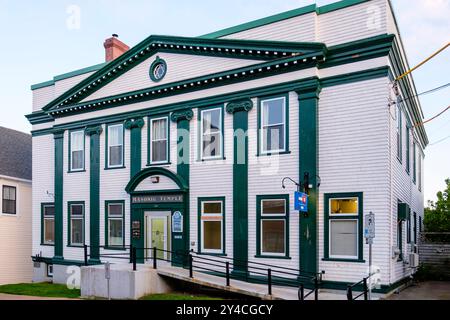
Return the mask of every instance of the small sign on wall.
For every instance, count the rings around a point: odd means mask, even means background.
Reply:
[[[141,237],[141,230],[140,221],[136,220],[132,222],[132,238],[135,240],[139,240]]]
[[[182,233],[183,231],[183,216],[181,212],[180,211],[176,211],[172,216],[172,232],[175,233]]]
[[[308,212],[308,196],[306,193],[296,192],[295,193],[294,197],[295,199],[295,210],[299,211],[300,212]]]

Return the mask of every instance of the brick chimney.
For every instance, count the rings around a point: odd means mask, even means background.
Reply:
[[[118,35],[117,34],[113,34],[111,38],[106,39],[104,43],[105,51],[105,58],[106,62],[109,62],[116,59],[124,53],[129,50],[129,46],[128,46],[118,39]]]

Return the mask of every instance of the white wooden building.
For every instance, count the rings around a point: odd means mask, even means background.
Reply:
[[[107,62],[59,76],[50,81],[33,86],[33,112],[27,116],[33,126],[33,250],[36,280],[46,279],[46,266],[51,266],[55,282],[65,278],[65,266],[84,263],[84,245],[88,245],[90,263],[105,262],[104,254],[118,254],[123,247],[149,248],[154,246],[174,252],[187,251],[244,261],[235,271],[247,272],[247,262],[258,262],[310,272],[323,272],[324,286],[337,289],[360,280],[368,274],[368,249],[363,234],[364,216],[372,211],[377,216],[373,263],[381,269],[381,291],[387,291],[401,284],[414,270],[409,261],[423,218],[423,162],[427,136],[421,123],[423,116],[411,74],[397,83],[393,80],[409,68],[390,0],[344,0],[325,6],[312,5],[195,38],[162,36],[151,36],[130,49],[114,36],[105,43]],[[309,187],[309,206],[307,215],[300,214],[293,208],[296,185],[287,180],[283,189],[282,180],[286,177]],[[55,233],[46,233],[46,219],[54,219]],[[139,263],[146,262],[147,252],[138,250]]]

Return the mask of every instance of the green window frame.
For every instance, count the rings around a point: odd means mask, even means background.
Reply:
[[[283,259],[290,259],[290,245],[289,226],[290,206],[289,195],[285,194],[280,194],[276,195],[258,195],[256,198],[256,207],[257,211],[256,222],[256,258]],[[264,251],[264,223],[276,222],[283,222],[284,226],[284,244],[283,242],[284,252]],[[277,201],[284,201],[284,213],[274,213],[264,213],[264,202]]]
[[[416,184],[417,180],[417,145],[415,141],[414,140],[413,147],[413,183]]]
[[[110,250],[112,249],[116,250],[125,249],[125,200],[106,200],[105,203],[105,248]],[[120,244],[112,244],[110,238],[110,227],[112,221],[121,221],[121,230],[122,240]],[[111,206],[116,205],[121,205],[121,215],[116,214],[112,215],[110,212]]]
[[[215,255],[219,255],[221,256],[226,255],[226,204],[225,197],[202,197],[198,199],[198,252],[202,254]],[[205,248],[204,239],[204,230],[205,232],[204,223],[207,222],[218,222],[221,221],[221,248],[217,249],[211,249]],[[204,204],[209,204],[214,204],[221,203],[221,213],[204,213]]]
[[[411,220],[412,218],[411,211],[410,209],[408,214],[407,221],[407,243],[410,244],[411,242],[412,225]]]
[[[402,145],[403,141],[402,138],[402,127],[403,123],[402,116],[402,112],[400,104],[398,98],[397,102],[397,106],[396,113],[397,114],[396,121],[397,141],[397,157],[400,163],[402,163],[402,150],[403,152]]]
[[[416,212],[413,212],[413,238],[414,244],[417,244],[417,216]]]
[[[110,123],[106,125],[105,143],[105,170],[108,170],[121,169],[125,168],[125,127],[123,122],[117,122],[113,123]],[[121,145],[119,144],[112,146],[109,145],[110,128],[112,127],[116,127],[117,126],[121,126],[122,128],[122,153],[121,151],[122,157],[122,162],[121,164],[113,165],[110,164],[110,157],[111,153],[109,149],[111,148],[109,147],[116,147]]]
[[[407,125],[406,128],[406,171],[409,175],[410,173],[410,152],[411,154],[410,141],[411,129],[409,125]]]
[[[55,215],[55,204],[53,203],[41,203],[41,245],[46,246],[54,246],[55,242],[55,231],[54,227]],[[48,241],[44,238],[46,238],[46,231],[47,227],[46,222],[48,222],[49,221],[53,221],[53,241]],[[46,209],[53,207],[53,214],[46,212]]]
[[[400,252],[399,256],[397,261],[403,261],[403,220],[401,217],[400,210],[401,212],[401,206],[402,202],[399,200],[398,199],[397,218],[397,247]]]
[[[85,228],[86,230],[85,221],[85,202],[83,201],[69,201],[68,204],[68,246],[71,247],[82,247],[85,243]],[[81,220],[81,229],[82,227],[81,233],[79,236],[81,240],[77,242],[73,240],[73,225],[74,225],[72,220]],[[78,213],[75,217],[72,213],[72,208],[76,206],[81,206],[81,215],[78,215]]]
[[[74,129],[69,131],[68,133],[69,137],[68,146],[68,155],[69,153],[68,160],[69,158],[68,165],[68,173],[72,173],[85,172],[86,150],[86,145],[85,130],[84,128],[80,128],[78,129]],[[83,138],[82,141],[83,141],[83,145],[82,150],[80,149],[73,150],[74,146],[72,144],[74,141],[74,137],[72,136],[76,134],[81,134]],[[82,151],[82,166],[77,168],[73,168],[74,161],[73,160],[73,153],[75,152],[79,152]]]
[[[165,165],[170,164],[170,127],[171,123],[168,115],[161,116],[147,117],[147,166],[160,165]],[[153,134],[152,136],[153,121],[163,120],[163,118],[166,122],[166,159],[161,161],[153,161],[152,158],[153,154],[152,153],[153,149],[152,144]]]
[[[275,95],[267,96],[258,98],[258,108],[257,123],[258,127],[257,142],[257,156],[267,156],[283,154],[290,154],[289,147],[289,93]],[[263,126],[265,116],[263,110],[263,106],[264,102],[271,101],[279,100],[283,98],[284,104],[284,113],[283,117],[284,123],[283,122],[284,132],[283,131],[284,139],[284,147],[277,150],[264,150],[264,130]],[[271,125],[266,125],[269,127]],[[281,123],[278,124],[281,125]]]
[[[225,114],[223,105],[216,105],[214,106],[206,107],[198,109],[198,157],[199,161],[220,160],[225,160],[225,149],[224,120]],[[210,112],[216,110],[220,111],[220,119],[219,123],[221,127],[219,131],[207,132],[205,133],[203,129],[204,127],[203,125],[205,117],[204,118],[204,113]],[[210,136],[217,135],[218,133],[220,140],[219,148],[221,153],[213,156],[205,156],[204,151],[204,137],[209,135]]]
[[[3,185],[2,188],[2,214],[11,215],[16,215],[17,213],[17,189],[15,186]]]
[[[324,261],[336,261],[347,262],[364,263],[365,261],[363,255],[363,207],[363,192],[353,192],[351,193],[334,193],[324,194]],[[357,223],[356,232],[356,256],[336,255],[331,254],[332,247],[330,242],[332,237],[330,236],[331,230],[330,223],[337,223],[343,221],[354,221]],[[331,205],[331,200],[351,200],[357,199],[357,213],[344,213],[334,214],[330,213]]]

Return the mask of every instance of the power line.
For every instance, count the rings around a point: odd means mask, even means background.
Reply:
[[[407,97],[401,100],[402,102],[405,101],[409,100],[413,98],[428,94],[433,93],[446,88],[450,86],[450,82],[446,84],[429,90],[418,94],[410,97]]]
[[[423,61],[415,67],[409,70],[397,78],[396,81],[398,81],[405,77],[423,65],[429,61],[442,52],[450,46],[450,42],[429,57]]]
[[[446,137],[431,144],[428,145],[430,146],[434,146],[443,142],[449,139],[450,137],[450,135]]]
[[[450,106],[449,106],[441,112],[435,116],[425,121],[416,123],[414,126],[415,127],[417,127],[421,125],[424,125],[434,120],[439,117],[443,114],[450,109]]]

